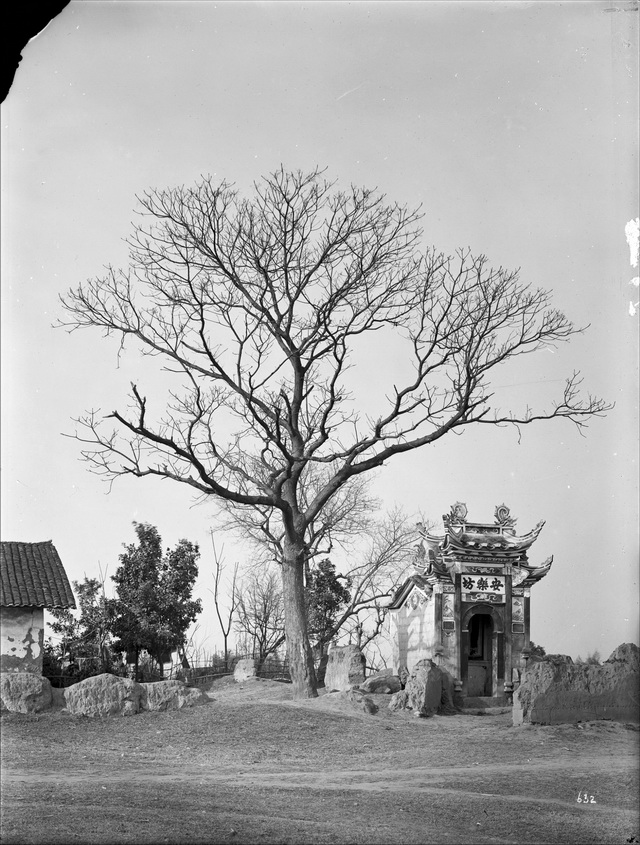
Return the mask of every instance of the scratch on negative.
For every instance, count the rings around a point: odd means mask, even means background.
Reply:
[[[633,268],[638,266],[640,232],[640,218],[636,218],[627,222],[625,226],[625,234],[630,252],[630,263]],[[633,303],[629,301],[629,316],[635,316],[640,302]],[[630,280],[630,284],[638,287],[640,283],[640,277],[636,276]]]
[[[336,101],[338,101],[352,93],[356,91],[364,85],[364,81],[363,83],[361,83],[357,86],[349,90],[348,90],[336,98]]]

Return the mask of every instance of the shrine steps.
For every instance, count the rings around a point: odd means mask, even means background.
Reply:
[[[511,712],[511,707],[504,696],[488,697],[490,696],[469,696],[464,698],[463,704],[462,713],[466,715],[496,715]]]

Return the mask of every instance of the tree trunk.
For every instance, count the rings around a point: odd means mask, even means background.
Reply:
[[[305,558],[303,544],[285,540],[282,569],[283,592],[287,654],[293,688],[294,698],[310,698],[317,697],[317,684],[315,674],[313,657],[308,635],[306,613],[304,587],[304,562]]]

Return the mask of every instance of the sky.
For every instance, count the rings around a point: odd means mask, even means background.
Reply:
[[[376,187],[392,201],[423,208],[424,244],[450,254],[462,246],[486,255],[493,265],[520,269],[522,280],[552,290],[554,305],[587,330],[562,347],[543,351],[495,374],[496,395],[506,406],[549,405],[573,370],[581,371],[586,390],[616,405],[604,418],[592,420],[583,438],[567,420],[543,423],[521,430],[480,426],[394,460],[372,482],[384,510],[396,507],[437,520],[457,501],[466,502],[471,521],[492,522],[495,505],[507,503],[523,534],[541,520],[547,522],[529,557],[534,564],[555,556],[550,574],[532,589],[531,637],[549,652],[607,657],[620,642],[638,642],[638,273],[632,222],[638,215],[638,16],[631,3],[589,2],[187,2],[73,0],[25,49],[2,110],[2,540],[53,540],[71,580],[114,574],[123,544],[135,541],[132,521],[156,524],[167,547],[184,537],[200,543],[202,554],[195,594],[204,602],[195,641],[208,653],[222,644],[212,604],[214,502],[195,505],[188,488],[155,479],[125,479],[109,488],[81,462],[72,420],[88,409],[122,409],[132,380],[151,395],[157,372],[135,355],[117,358],[117,345],[94,332],[70,332],[52,327],[63,315],[58,296],[112,265],[125,267],[137,193],[195,183],[203,174],[230,181],[247,194],[254,181],[278,168],[309,170],[319,165],[342,186]],[[357,373],[364,396],[372,396],[401,363],[392,342],[372,349],[369,365]],[[252,549],[215,529],[215,542],[227,565],[252,565]]]

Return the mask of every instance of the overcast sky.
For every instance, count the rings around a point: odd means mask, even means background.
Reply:
[[[462,246],[487,255],[492,264],[521,269],[521,279],[554,291],[554,304],[588,330],[567,345],[524,360],[495,377],[496,394],[504,405],[551,404],[569,374],[580,369],[587,390],[617,404],[605,419],[594,419],[583,438],[564,420],[515,431],[482,426],[400,458],[377,476],[374,487],[388,508],[398,505],[437,520],[457,499],[467,503],[470,520],[492,522],[495,505],[507,503],[522,533],[547,520],[529,558],[535,564],[554,554],[552,572],[532,590],[531,636],[550,652],[608,655],[620,642],[638,641],[638,288],[625,226],[637,216],[637,14],[613,3],[356,2],[73,2],[28,44],[2,112],[2,539],[34,542],[52,538],[72,581],[115,571],[122,544],[134,541],[132,520],[154,523],[168,546],[183,537],[200,542],[203,551],[197,593],[206,604],[198,635],[207,651],[220,644],[210,598],[212,502],[194,508],[187,488],[148,479],[119,481],[111,491],[80,462],[78,444],[62,436],[86,408],[122,409],[132,379],[152,395],[155,372],[135,356],[116,361],[117,346],[93,332],[68,333],[50,326],[62,315],[57,295],[101,272],[105,264],[125,265],[136,192],[193,183],[202,173],[234,182],[241,191],[282,163],[287,169],[322,167],[342,185],[376,186],[393,201],[424,206],[425,244],[450,253]],[[379,348],[361,377],[365,390],[398,363],[391,347]],[[249,550],[218,534],[230,564],[249,560]]]

